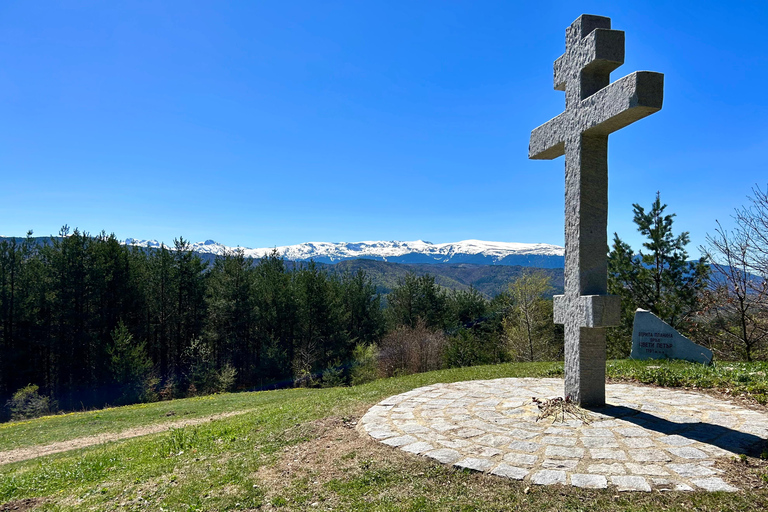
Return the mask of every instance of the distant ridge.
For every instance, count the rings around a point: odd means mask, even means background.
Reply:
[[[436,244],[425,241],[368,241],[349,243],[310,242],[294,245],[271,248],[240,248],[247,257],[260,258],[275,250],[288,261],[313,261],[332,264],[347,260],[366,259],[396,263],[427,264],[465,264],[519,266],[546,268],[562,268],[564,264],[564,248],[550,244],[538,243],[495,242],[475,240],[467,240],[459,242]],[[191,244],[191,249],[200,254],[207,254],[217,256],[236,249],[210,240]],[[160,247],[160,242],[153,240],[141,240],[129,238],[123,242],[127,245],[155,248]]]

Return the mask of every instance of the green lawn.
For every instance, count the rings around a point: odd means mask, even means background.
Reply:
[[[768,492],[763,485],[741,493],[643,493],[619,494],[612,490],[593,491],[559,487],[540,487],[457,470],[361,438],[351,425],[367,408],[385,397],[431,383],[519,376],[561,376],[562,363],[504,364],[500,365],[449,370],[382,380],[354,388],[304,389],[229,394],[50,417],[0,425],[0,450],[44,444],[105,432],[115,432],[139,426],[241,410],[246,413],[154,435],[120,441],[0,466],[0,504],[38,497],[37,506],[44,510],[329,510],[585,510],[589,509],[634,510],[759,510],[768,508]],[[697,387],[716,387],[736,393],[766,394],[766,364],[721,364],[711,368],[682,363],[609,362],[609,376]],[[743,469],[754,474],[752,481],[761,482],[758,469]],[[757,467],[757,461],[747,461],[749,465]]]

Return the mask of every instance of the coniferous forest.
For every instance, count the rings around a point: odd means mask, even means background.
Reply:
[[[31,237],[0,241],[0,405],[5,404],[19,390],[25,389],[50,401],[45,407],[68,410],[173,398],[236,389],[264,389],[297,385],[334,385],[351,383],[356,365],[369,364],[357,372],[375,378],[379,344],[389,331],[423,329],[437,332],[434,344],[439,349],[432,366],[444,367],[449,344],[444,332],[468,331],[458,336],[451,365],[501,361],[509,358],[500,347],[502,316],[488,314],[499,307],[474,290],[450,293],[435,284],[434,277],[409,275],[390,296],[389,307],[382,307],[382,298],[365,272],[333,271],[316,265],[287,263],[276,253],[255,261],[235,252],[206,263],[180,238],[172,248],[150,249],[124,246],[112,235],[93,236],[63,227],[59,237],[51,237],[43,244]],[[409,371],[408,354],[394,371]],[[390,339],[390,346],[403,345]]]

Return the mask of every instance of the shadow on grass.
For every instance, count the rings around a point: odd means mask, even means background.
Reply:
[[[635,424],[646,429],[662,433],[670,436],[674,435],[715,446],[738,455],[743,454],[755,457],[760,456],[766,446],[766,440],[756,435],[735,430],[721,425],[699,422],[675,422],[644,412],[624,406],[608,405],[604,407],[591,409],[595,412]],[[682,443],[669,445],[671,449],[687,447]]]

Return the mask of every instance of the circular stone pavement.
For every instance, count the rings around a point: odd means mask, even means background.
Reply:
[[[433,458],[442,463],[536,484],[566,484],[588,488],[614,487],[620,491],[683,490],[738,491],[719,476],[721,472],[715,466],[715,459],[748,452],[768,438],[768,415],[699,393],[623,384],[606,384],[606,407],[588,411],[588,423],[577,419],[554,422],[550,419],[537,420],[539,409],[532,401],[563,396],[563,379],[505,378],[430,385],[388,398],[371,408],[360,421],[359,427],[375,439],[404,451]]]

